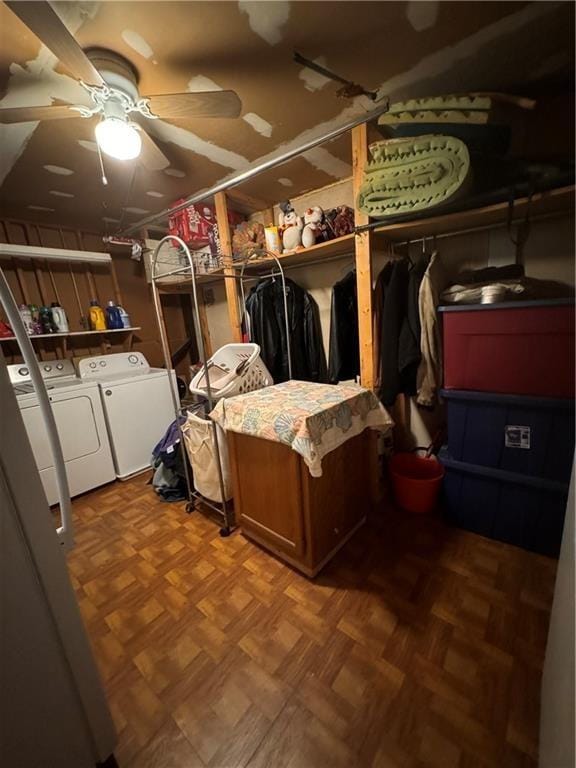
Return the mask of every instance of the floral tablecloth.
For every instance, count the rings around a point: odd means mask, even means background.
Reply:
[[[297,381],[289,381],[252,392],[220,400],[210,415],[223,429],[286,444],[302,456],[313,477],[320,477],[322,473],[321,463],[324,456],[369,427],[387,431],[393,426],[393,421],[374,393],[355,384],[328,385]]]

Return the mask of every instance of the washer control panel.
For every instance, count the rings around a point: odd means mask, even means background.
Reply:
[[[80,378],[84,379],[89,378],[107,378],[118,377],[124,374],[131,375],[144,374],[150,372],[150,366],[144,355],[139,352],[126,352],[86,358],[82,358],[78,364],[78,371]]]
[[[52,380],[66,377],[68,378],[76,376],[76,372],[73,364],[71,360],[63,359],[64,360],[57,359],[50,361],[44,361],[39,364],[41,376],[45,380]],[[29,382],[31,381],[30,372],[27,365],[21,363],[8,366],[9,377],[12,384],[17,385]]]

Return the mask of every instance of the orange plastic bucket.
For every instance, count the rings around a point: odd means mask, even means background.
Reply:
[[[434,458],[425,458],[412,453],[398,453],[391,458],[389,468],[395,500],[398,505],[409,512],[424,514],[432,512],[435,507],[444,473],[444,466]]]

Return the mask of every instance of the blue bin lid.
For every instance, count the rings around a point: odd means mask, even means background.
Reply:
[[[510,405],[525,408],[546,408],[556,410],[574,410],[575,405],[574,400],[570,399],[495,393],[479,391],[475,391],[444,389],[440,389],[439,394],[443,400],[461,401],[481,403]]]

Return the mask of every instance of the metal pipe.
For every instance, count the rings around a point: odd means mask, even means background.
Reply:
[[[159,274],[155,276],[156,279],[160,279],[164,277],[171,276],[179,274],[183,274],[189,272],[189,267],[183,267],[181,268],[162,273]]]
[[[49,444],[53,457],[60,508],[61,524],[57,531],[60,542],[66,550],[71,548],[73,544],[73,527],[70,492],[63,453],[56,422],[50,401],[31,342],[19,313],[17,305],[6,278],[2,269],[0,269],[0,300],[18,343],[25,362],[28,368],[44,421]]]
[[[374,119],[387,111],[389,107],[387,100],[386,103],[316,138],[308,140],[296,148],[284,152],[263,162],[257,164],[222,181],[207,189],[203,190],[188,197],[180,204],[144,218],[120,232],[120,236],[127,236],[180,211],[194,204],[205,200],[218,193],[245,182],[263,172],[282,164],[303,153],[319,145],[329,141],[352,129],[357,126]]]
[[[455,230],[447,232],[435,234],[428,234],[418,237],[410,238],[410,242],[414,243],[419,242],[423,239],[434,237],[438,239],[443,239],[461,235],[516,225],[525,223],[525,218],[517,218],[507,221],[487,224],[460,230]],[[547,219],[560,217],[568,215],[569,211],[566,210],[547,213],[531,217],[530,221],[539,221]],[[367,225],[360,226],[355,229],[356,233],[360,233],[368,230],[372,230],[378,227],[387,227],[381,222],[374,222]],[[406,243],[406,239],[396,241],[389,238],[390,242]],[[410,220],[411,224],[418,225],[418,220]],[[386,231],[374,233],[386,236]],[[400,225],[403,222],[395,222]],[[466,211],[461,211],[461,213],[466,213]],[[394,227],[394,224],[389,225]]]

